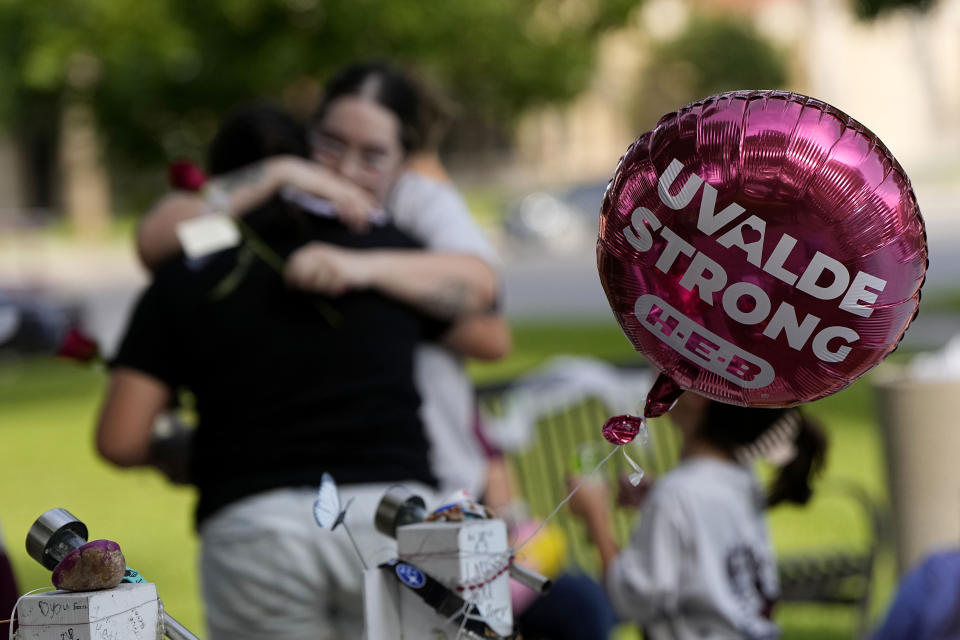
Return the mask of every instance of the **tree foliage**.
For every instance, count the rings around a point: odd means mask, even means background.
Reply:
[[[782,54],[742,19],[732,16],[711,16],[701,15],[693,17],[682,32],[675,37],[654,47],[649,61],[637,112],[644,121],[640,124],[651,128],[662,114],[672,111],[689,102],[725,91],[745,89],[780,89],[788,77]]]
[[[858,16],[864,19],[872,19],[886,11],[899,8],[911,8],[922,11],[928,10],[933,3],[932,0],[854,0],[854,4],[855,10]]]
[[[593,64],[593,45],[599,32],[622,23],[637,0],[497,0],[436,2],[432,0],[119,0],[0,0],[0,119],[12,129],[53,126],[51,112],[66,99],[90,100],[113,152],[136,161],[156,161],[205,138],[224,111],[240,101],[264,96],[277,97],[298,84],[310,86],[307,79],[324,80],[336,67],[360,58],[379,57],[417,68],[469,111],[507,119],[533,104],[570,98],[584,85]]]

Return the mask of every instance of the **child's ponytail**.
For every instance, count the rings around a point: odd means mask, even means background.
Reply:
[[[767,503],[771,507],[784,501],[802,505],[807,503],[812,495],[811,480],[824,466],[827,446],[826,436],[820,425],[796,411],[800,418],[793,442],[793,456],[782,465],[769,493]]]

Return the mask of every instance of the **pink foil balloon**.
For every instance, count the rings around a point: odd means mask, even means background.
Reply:
[[[742,405],[787,406],[821,398],[846,387],[894,350],[917,310],[927,262],[925,229],[908,177],[881,141],[861,124],[827,104],[795,93],[748,91],[719,94],[664,116],[653,130],[642,135],[624,154],[603,202],[597,251],[599,272],[608,300],[626,336],[662,373],[649,397],[645,416],[665,413],[683,388],[717,400]]]

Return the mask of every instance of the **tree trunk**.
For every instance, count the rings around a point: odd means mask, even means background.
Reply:
[[[25,211],[26,205],[23,189],[23,183],[22,168],[16,143],[7,132],[0,132],[0,225],[5,220],[11,220],[18,221]]]
[[[62,112],[60,150],[62,200],[67,217],[74,232],[81,238],[96,238],[104,236],[109,228],[110,216],[110,198],[108,176],[102,156],[102,150],[95,119],[90,105],[84,102],[76,101],[65,104]]]

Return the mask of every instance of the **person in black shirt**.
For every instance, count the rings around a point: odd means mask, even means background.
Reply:
[[[236,289],[221,299],[214,299],[216,287],[237,267],[241,249],[221,253],[197,272],[183,259],[166,262],[139,301],[113,364],[115,375],[146,374],[171,391],[184,386],[195,395],[201,423],[195,438],[191,475],[201,492],[196,516],[199,523],[222,506],[250,494],[282,486],[318,485],[323,471],[331,472],[341,484],[406,480],[435,483],[426,463],[426,444],[417,415],[419,401],[411,378],[413,346],[422,339],[435,339],[447,325],[374,291],[357,291],[329,299],[293,290],[265,262],[253,259]],[[313,238],[341,247],[417,249],[417,244],[391,226],[378,227],[365,234],[352,234],[339,221],[300,216],[302,224],[288,231],[276,224],[256,225],[259,237],[283,257]],[[265,217],[291,216],[284,203],[274,202],[256,213]],[[102,431],[101,448],[109,452],[111,434]]]
[[[202,568],[209,629],[214,638],[359,637],[360,564],[342,534],[319,530],[312,521],[311,506],[322,472],[331,472],[341,485],[344,498],[357,498],[347,517],[365,555],[390,549],[391,542],[372,531],[372,511],[387,483],[415,483],[426,493],[433,484],[412,376],[412,352],[417,341],[439,335],[447,325],[423,315],[426,304],[416,284],[403,281],[412,274],[427,273],[443,264],[443,256],[417,251],[414,242],[387,224],[357,235],[338,220],[312,218],[275,199],[247,215],[247,223],[270,250],[288,259],[283,277],[261,260],[244,258],[244,246],[217,254],[197,271],[179,257],[164,264],[138,303],[119,351],[98,428],[98,448],[103,456],[122,467],[149,464],[151,423],[181,385],[195,394],[199,419],[191,471],[201,493],[196,514],[202,540]],[[242,118],[231,121],[213,144],[211,168],[215,174],[248,164],[251,159],[231,150],[224,165],[216,166],[217,150],[240,138],[257,147],[259,157],[279,153],[270,143],[300,130],[279,111],[266,118],[262,109],[254,120],[263,135],[254,135]],[[376,140],[397,158],[400,144],[393,119],[380,119],[349,133]],[[243,275],[225,296],[217,294],[236,273]],[[307,154],[305,146],[278,150],[295,156]]]

